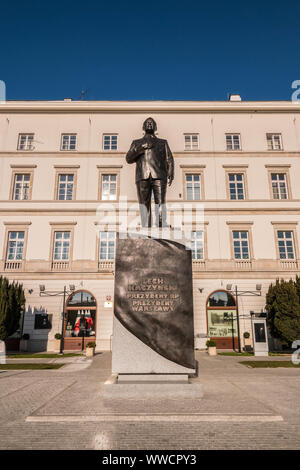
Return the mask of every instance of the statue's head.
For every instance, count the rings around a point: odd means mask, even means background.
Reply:
[[[146,119],[143,124],[143,129],[146,133],[150,133],[152,134],[157,130],[157,126],[156,123],[153,118],[150,117]]]

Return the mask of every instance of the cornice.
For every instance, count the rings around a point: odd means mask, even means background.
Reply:
[[[243,101],[239,102],[221,101],[117,101],[71,101],[8,101],[0,104],[0,113],[84,113],[147,113],[151,112],[164,113],[246,113],[296,113],[300,112],[300,105],[298,102],[286,101]]]
[[[238,152],[202,150],[191,152],[187,152],[183,150],[172,150],[172,153],[175,158],[187,158],[224,157],[244,158],[251,157],[251,158],[258,157],[260,158],[264,157],[269,158],[294,158],[300,156],[300,151],[263,151],[259,150],[255,151],[244,151]],[[32,151],[28,152],[16,151],[0,151],[0,158],[4,157],[23,158],[27,157],[31,159],[33,158],[46,157],[50,158],[54,157],[67,159],[68,158],[72,159],[85,157],[92,158],[120,158],[124,159],[128,149],[127,150],[114,152],[95,151],[78,151],[66,154],[60,151]]]

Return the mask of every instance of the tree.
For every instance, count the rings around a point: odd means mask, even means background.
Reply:
[[[300,278],[297,274],[296,276],[295,285],[299,299],[300,299]]]
[[[287,281],[277,279],[275,285],[271,284],[266,297],[267,323],[273,337],[277,338],[281,341],[283,345],[288,346],[295,340],[300,338],[300,280],[296,279],[295,283],[293,280]]]
[[[25,302],[25,296],[24,291],[22,285],[15,283],[9,283],[8,279],[0,277],[0,340],[4,340],[16,332],[19,326],[21,317],[24,310]]]

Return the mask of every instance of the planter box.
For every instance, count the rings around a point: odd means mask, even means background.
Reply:
[[[86,357],[93,357],[95,353],[95,348],[87,347],[86,348]]]
[[[251,338],[244,338],[244,350],[247,352],[252,351],[252,342]]]
[[[211,356],[215,356],[217,355],[216,348],[215,346],[212,346],[208,347],[208,354]]]

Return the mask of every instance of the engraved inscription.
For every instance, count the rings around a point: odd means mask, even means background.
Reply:
[[[127,295],[132,311],[149,313],[154,312],[169,312],[175,309],[175,305],[180,299],[177,286],[169,283],[162,277],[143,279],[137,284],[128,284]]]

